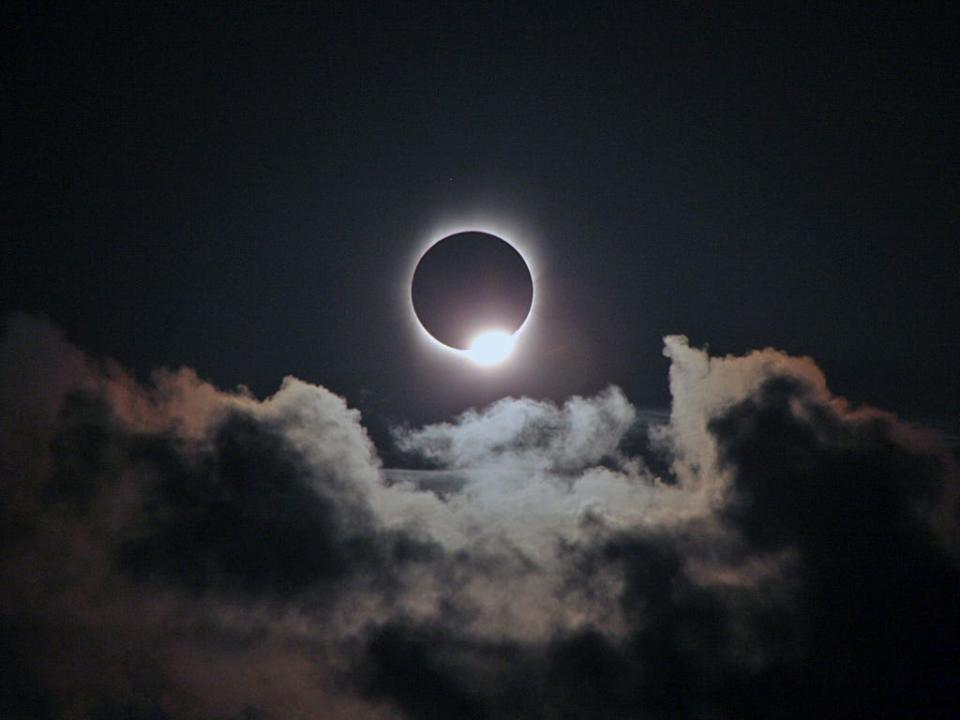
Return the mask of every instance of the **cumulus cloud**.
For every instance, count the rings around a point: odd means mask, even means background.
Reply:
[[[470,409],[450,423],[440,423],[413,430],[403,430],[398,433],[398,443],[401,449],[419,454],[445,467],[460,468],[497,466],[501,467],[575,472],[598,463],[604,458],[616,455],[620,441],[634,423],[637,412],[618,388],[612,387],[593,398],[573,397],[561,406],[545,401],[537,401],[527,398],[505,398],[480,411]]]
[[[712,358],[680,337],[666,338],[672,400],[669,417],[634,408],[618,388],[557,403],[510,397],[439,424],[395,429],[399,448],[422,461],[405,468],[384,468],[356,410],[328,390],[290,377],[266,400],[215,388],[188,369],[158,372],[143,386],[113,363],[90,360],[46,321],[15,315],[0,342],[0,578],[0,716],[14,718],[550,718],[894,716],[946,715],[956,692],[960,632],[956,462],[935,436],[878,410],[852,407],[831,393],[814,361],[767,349],[739,357]]]

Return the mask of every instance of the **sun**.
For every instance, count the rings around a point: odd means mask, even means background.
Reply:
[[[499,364],[509,356],[515,344],[515,336],[501,330],[490,330],[482,333],[475,338],[465,353],[467,357],[477,364],[485,366],[491,366]]]
[[[501,364],[512,354],[519,335],[529,325],[534,303],[534,277],[526,258],[511,241],[487,231],[474,229],[463,229],[443,236],[428,247],[419,257],[410,280],[409,296],[413,318],[423,335],[444,351],[459,356],[475,365],[488,367]]]

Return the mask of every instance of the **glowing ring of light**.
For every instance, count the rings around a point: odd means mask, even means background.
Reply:
[[[517,239],[519,234],[499,224],[487,222],[460,221],[455,223],[445,224],[429,233],[425,242],[421,244],[412,256],[406,277],[405,290],[410,320],[417,328],[419,336],[426,338],[431,345],[442,350],[448,354],[482,364],[471,358],[470,349],[462,350],[445,344],[429,333],[419,320],[414,309],[412,293],[412,282],[418,264],[427,251],[437,243],[451,235],[463,232],[483,232],[498,237],[516,250],[526,264],[531,276],[532,290],[531,305],[526,317],[521,325],[511,336],[514,348],[520,336],[529,327],[538,307],[537,271],[530,245]]]

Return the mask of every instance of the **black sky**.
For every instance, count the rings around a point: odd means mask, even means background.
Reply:
[[[281,6],[19,3],[5,22],[2,101],[4,119],[2,309],[45,313],[83,348],[116,358],[142,375],[157,365],[189,365],[222,387],[245,383],[262,396],[289,373],[321,383],[376,412],[417,420],[434,419],[508,393],[560,398],[618,382],[638,405],[667,405],[660,337],[680,331],[717,354],[770,346],[816,357],[837,393],[914,415],[952,415],[960,403],[957,321],[960,317],[960,131],[958,127],[958,11],[951,3],[783,9],[776,4],[731,8],[721,4],[583,4],[446,3],[429,6],[380,3],[363,9],[353,2]],[[552,372],[507,371],[478,385],[461,382],[466,369],[430,355],[414,336],[400,292],[413,254],[436,225],[463,214],[518,226],[537,248],[546,340],[529,362]]]
[[[39,720],[456,719],[954,717],[960,672],[960,477],[956,437],[925,431],[915,419],[950,428],[960,407],[960,95],[960,10],[956,3],[840,4],[612,3],[199,3],[55,4],[7,3],[0,26],[0,233],[0,718]],[[419,253],[441,234],[469,227],[515,242],[535,277],[533,314],[507,364],[483,370],[427,342],[413,320],[409,283]]]

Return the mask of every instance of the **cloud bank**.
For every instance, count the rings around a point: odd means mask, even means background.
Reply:
[[[192,718],[534,718],[949,717],[960,677],[960,591],[957,465],[935,435],[875,409],[853,407],[831,393],[815,362],[768,349],[737,357],[712,358],[680,337],[666,337],[672,399],[669,419],[640,411],[617,388],[560,403],[510,397],[437,425],[396,428],[397,446],[433,469],[383,468],[358,412],[324,388],[289,377],[270,399],[219,390],[186,369],[156,372],[146,385],[72,347],[49,322],[23,315],[8,318],[0,349],[0,716],[7,718],[175,719]]]

